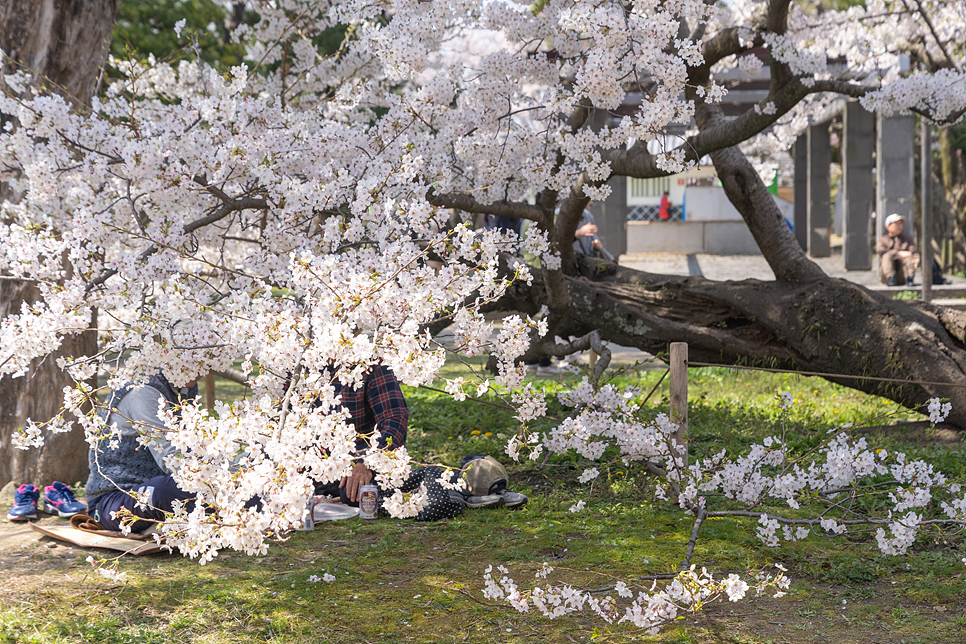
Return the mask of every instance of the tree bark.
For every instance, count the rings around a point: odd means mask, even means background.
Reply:
[[[89,107],[107,54],[110,34],[116,10],[116,0],[4,0],[0,5],[0,48],[4,53],[2,72],[8,75],[22,68],[39,75],[37,79],[65,97],[81,110]],[[44,448],[25,451],[14,448],[11,443],[11,434],[29,419],[44,423],[62,410],[63,388],[75,385],[69,376],[56,365],[57,357],[91,355],[98,350],[94,331],[64,338],[60,351],[32,364],[27,375],[17,379],[6,377],[0,380],[0,486],[10,481],[42,486],[56,480],[73,483],[87,478],[87,445],[82,431],[46,435]],[[3,279],[0,283],[0,317],[19,314],[22,304],[40,300],[40,293],[31,282]],[[0,185],[0,198],[17,198]],[[9,90],[0,74],[0,92]]]
[[[691,362],[739,364],[789,370],[827,373],[853,377],[827,377],[831,381],[894,400],[910,408],[918,408],[932,397],[949,398],[954,407],[948,421],[966,429],[966,390],[956,385],[966,384],[966,313],[917,301],[895,301],[850,282],[825,276],[810,281],[788,282],[768,281],[714,282],[702,277],[665,276],[632,270],[609,262],[579,256],[579,275],[566,278],[572,301],[570,313],[554,331],[557,335],[582,335],[596,329],[607,340],[658,354],[667,354],[670,342],[687,341]],[[503,309],[536,314],[547,297],[538,274],[532,285],[515,284],[499,306]],[[864,380],[861,376],[941,383],[921,384]]]
[[[4,0],[0,5],[0,49],[4,51],[3,74],[9,74],[19,68],[34,72],[51,82],[55,91],[70,99],[78,106],[89,106],[108,51],[110,35],[116,12],[116,0]]]
[[[0,379],[0,486],[12,480],[18,484],[29,482],[41,487],[57,480],[69,484],[86,480],[88,472],[88,447],[83,432],[79,429],[66,433],[46,434],[44,446],[38,449],[20,450],[11,445],[11,433],[31,419],[40,422],[54,417],[62,409],[63,387],[73,386],[73,381],[56,365],[56,359],[61,356],[93,355],[97,350],[96,333],[88,332],[65,337],[57,353],[33,362],[26,377]],[[0,280],[0,318],[19,314],[21,302],[33,302],[40,299],[39,290],[30,282],[18,280]]]

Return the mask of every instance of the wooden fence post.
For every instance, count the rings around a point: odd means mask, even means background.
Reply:
[[[687,381],[688,345],[684,342],[675,342],[670,344],[670,421],[678,425],[678,429],[672,437],[673,442],[684,447],[683,460],[686,468],[688,463],[688,385]]]
[[[205,401],[206,407],[209,412],[213,409],[215,398],[215,374],[210,372],[205,377]]]

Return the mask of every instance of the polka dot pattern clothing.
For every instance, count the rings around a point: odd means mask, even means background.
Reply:
[[[428,496],[428,503],[415,518],[419,521],[434,521],[442,519],[454,518],[462,512],[464,506],[461,502],[451,499],[448,492],[438,481],[443,472],[438,467],[427,467],[414,471],[400,489],[404,492],[410,492],[418,489],[421,485],[425,485]]]

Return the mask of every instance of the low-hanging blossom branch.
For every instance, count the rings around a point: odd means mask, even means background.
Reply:
[[[539,259],[553,321],[568,311],[572,227],[586,203],[606,200],[612,175],[655,176],[686,169],[702,156],[753,138],[769,151],[779,151],[828,91],[857,96],[864,81],[863,106],[880,111],[957,115],[966,108],[960,50],[946,48],[960,67],[906,75],[898,61],[905,43],[924,43],[929,58],[940,59],[939,44],[966,41],[960,2],[931,2],[927,24],[881,0],[815,18],[781,0],[714,7],[702,0],[627,5],[607,0],[519,4],[474,0],[393,3],[377,0],[256,2],[257,21],[237,26],[232,36],[247,48],[246,64],[218,70],[200,61],[112,60],[116,75],[82,112],[61,96],[46,93],[23,67],[3,78],[0,168],[11,198],[0,204],[0,273],[37,284],[42,296],[0,320],[0,378],[25,377],[33,361],[58,353],[65,337],[97,329],[98,351],[58,363],[77,384],[64,392],[63,414],[16,431],[19,446],[42,444],[45,433],[78,427],[92,445],[118,437],[95,410],[96,392],[83,382],[103,372],[112,391],[142,384],[159,369],[176,388],[236,363],[253,394],[243,401],[217,401],[211,414],[197,400],[165,418],[176,453],[169,458],[178,485],[198,496],[194,511],[179,506],[159,529],[170,545],[206,562],[222,548],[264,553],[267,535],[283,535],[302,520],[313,481],[339,480],[351,467],[355,436],[341,411],[331,379],[355,385],[372,364],[384,364],[405,384],[419,386],[437,378],[446,356],[427,329],[440,319],[451,318],[455,342],[463,356],[493,355],[497,374],[472,383],[451,379],[444,388],[456,397],[493,390],[515,409],[521,432],[507,448],[510,455],[576,452],[588,461],[640,462],[691,510],[760,512],[763,539],[779,539],[771,503],[824,503],[820,528],[835,533],[865,518],[878,520],[880,548],[899,552],[935,520],[962,521],[961,491],[924,463],[875,453],[847,432],[830,436],[808,460],[790,453],[782,436],[739,456],[711,455],[686,464],[670,438],[675,428],[666,417],[642,418],[638,393],[603,384],[606,349],[594,333],[559,346],[547,321],[514,314],[497,323],[483,309],[532,275],[521,260],[502,271],[517,241],[496,230],[474,230],[444,207],[534,221],[519,242]],[[553,354],[589,346],[604,356],[592,377],[560,396],[576,412],[543,434],[526,428],[546,413],[546,402],[519,362],[533,343]],[[665,135],[671,125],[691,123],[698,107],[722,100],[727,89],[718,74],[762,71],[754,49],[766,45],[772,60],[770,96],[731,130],[723,118],[676,148]],[[381,482],[396,486],[412,468],[406,450],[372,450],[364,456]],[[863,498],[891,495],[892,517],[864,516]],[[320,35],[351,24],[336,54],[321,55]],[[422,502],[418,494],[391,497],[396,516],[412,516]],[[695,598],[713,583],[697,573],[679,582]],[[866,488],[862,477],[895,480],[895,485]],[[595,465],[580,476],[587,483],[600,475]],[[186,31],[185,53],[198,50]]]

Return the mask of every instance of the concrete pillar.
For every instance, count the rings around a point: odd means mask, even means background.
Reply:
[[[592,201],[589,206],[598,227],[597,233],[606,249],[613,254],[616,260],[622,254],[626,253],[627,243],[627,178],[623,176],[612,176],[608,182],[612,192],[604,202]]]
[[[598,228],[598,235],[605,248],[617,259],[627,251],[627,178],[623,176],[612,176],[607,183],[611,188],[611,193],[604,202],[592,201],[589,208],[595,217]],[[592,117],[591,126],[596,132],[609,123],[612,127],[614,119],[604,110],[594,110]]]
[[[915,239],[915,228],[913,222],[913,213],[915,188],[914,179],[915,124],[913,116],[896,116],[884,117],[877,114],[876,159],[877,206],[876,238],[885,234],[884,221],[889,214],[897,213],[907,218],[903,233]]]
[[[794,220],[793,224],[796,238],[803,250],[807,250],[808,241],[807,226],[807,164],[808,160],[807,147],[807,135],[798,135],[794,148]]]
[[[873,179],[875,136],[875,115],[867,111],[856,101],[848,101],[843,114],[843,184],[841,192],[844,196],[843,241],[844,266],[846,270],[871,270],[872,260],[869,233],[869,222],[874,201],[874,186]]]
[[[807,173],[807,225],[808,239],[807,252],[812,257],[827,257],[831,255],[830,236],[831,211],[830,194],[830,169],[831,155],[828,122],[810,126],[807,131],[807,148],[808,154]]]
[[[595,217],[598,223],[598,234],[605,248],[617,258],[627,252],[627,216],[628,212],[627,199],[627,176],[614,176],[607,182],[613,191],[601,205],[601,213],[599,217],[595,211]]]

